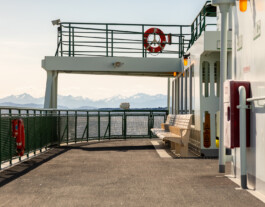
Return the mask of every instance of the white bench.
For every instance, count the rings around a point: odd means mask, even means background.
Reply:
[[[168,125],[169,130],[167,132],[166,130],[162,131],[158,131],[154,134],[157,136],[161,139],[166,142],[169,142],[172,150],[175,150],[175,153],[181,156],[188,156],[188,146],[190,134],[190,130],[192,117],[192,114],[187,114],[183,115],[175,115],[174,118],[174,122],[172,125]]]

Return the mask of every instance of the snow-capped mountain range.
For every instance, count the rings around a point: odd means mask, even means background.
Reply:
[[[121,102],[129,102],[132,109],[133,108],[151,108],[166,107],[166,95],[159,94],[157,95],[151,95],[140,93],[129,97],[125,97],[120,95],[100,100],[93,100],[88,98],[84,98],[80,96],[76,97],[70,95],[66,96],[58,95],[58,108],[65,109],[86,109],[109,108],[119,108]],[[43,108],[44,98],[35,98],[25,92],[24,94],[18,95],[13,95],[0,99],[0,106],[15,106],[26,107]]]

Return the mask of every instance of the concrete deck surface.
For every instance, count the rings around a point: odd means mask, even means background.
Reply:
[[[23,163],[13,167],[0,173],[0,206],[138,206],[188,206],[231,206],[235,207],[252,206],[264,206],[264,204],[246,191],[242,190],[236,190],[237,185],[223,175],[218,173],[218,160],[214,159],[183,159],[161,158],[156,151],[149,139],[140,139],[142,140],[110,141],[78,144],[60,148],[56,148]]]

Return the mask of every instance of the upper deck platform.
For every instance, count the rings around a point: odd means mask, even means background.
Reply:
[[[91,23],[69,22],[60,22],[59,20],[54,22],[58,27],[57,40],[57,48],[55,53],[55,57],[46,57],[42,62],[42,67],[48,71],[53,71],[71,73],[104,74],[121,75],[162,76],[167,77],[172,77],[174,73],[181,73],[183,69],[182,57],[206,29],[209,30],[216,30],[216,24],[211,17],[216,17],[216,7],[212,6],[208,0],[191,25],[169,25],[147,24],[131,24],[109,23]]]

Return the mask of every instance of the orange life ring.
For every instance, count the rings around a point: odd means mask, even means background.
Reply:
[[[158,28],[151,28],[147,30],[146,30],[144,34],[144,47],[150,52],[155,53],[162,52],[162,51],[164,48],[166,44],[165,41],[166,43],[166,38],[163,32]],[[154,43],[159,45],[157,46],[159,47],[152,47],[151,45],[152,43],[148,43],[148,38],[150,34],[154,34],[154,35],[156,34],[160,36],[160,42],[157,42],[155,38],[154,41],[155,41]]]

